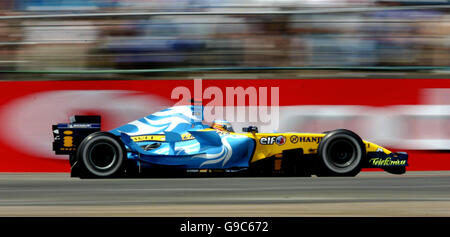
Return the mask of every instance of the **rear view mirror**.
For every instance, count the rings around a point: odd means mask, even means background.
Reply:
[[[257,133],[258,132],[258,128],[255,126],[250,126],[242,128],[243,132],[250,132],[254,133],[253,132]]]

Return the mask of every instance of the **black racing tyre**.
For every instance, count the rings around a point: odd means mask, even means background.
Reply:
[[[126,151],[124,145],[117,137],[110,133],[106,132],[95,132],[86,137],[79,146],[76,155],[77,163],[79,163],[80,169],[80,178],[98,178],[115,177],[123,174],[125,165],[126,155]]]
[[[69,157],[69,163],[71,167],[75,164],[76,160],[76,155],[74,154],[70,154]]]
[[[320,143],[318,149],[318,169],[316,173],[319,176],[356,176],[361,170],[361,165],[366,153],[364,143],[360,137],[352,131],[343,129],[340,129],[331,131],[326,134]]]

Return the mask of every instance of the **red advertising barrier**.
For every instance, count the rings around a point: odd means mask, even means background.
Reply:
[[[268,104],[274,106],[279,105],[279,119],[276,131],[320,132],[336,128],[347,128],[353,130],[368,140],[396,151],[407,151],[410,155],[408,170],[450,170],[450,79],[282,79],[278,80],[201,80],[202,89],[197,91],[203,96],[205,104],[212,101],[225,105],[230,98],[227,89],[236,92],[239,87],[245,92],[257,92],[257,105],[261,105],[264,92]],[[102,118],[102,130],[108,130],[154,112],[195,95],[193,80],[150,80],[148,81],[32,81],[0,82],[0,172],[66,172],[70,170],[66,157],[53,155],[51,148],[51,125],[60,122],[67,122],[69,117],[74,114],[100,114]],[[252,104],[251,95],[247,95],[245,105]]]

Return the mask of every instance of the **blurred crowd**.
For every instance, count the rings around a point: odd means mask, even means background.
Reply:
[[[63,70],[104,69],[140,69],[194,67],[266,67],[339,66],[450,66],[450,9],[444,8],[400,10],[394,7],[412,6],[406,1],[346,0],[307,0],[303,1],[279,0],[227,1],[207,0],[1,0],[0,5],[0,17],[63,14],[123,13],[184,12],[217,13],[202,15],[181,15],[128,17],[60,19],[56,18],[0,20],[0,70]],[[339,12],[354,7],[365,9],[391,6],[391,10]],[[254,12],[299,11],[295,14],[247,14]],[[227,15],[220,12],[243,13]],[[421,5],[416,1],[411,1],[416,6]]]

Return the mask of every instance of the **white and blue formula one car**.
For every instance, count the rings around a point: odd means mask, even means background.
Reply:
[[[393,174],[403,174],[406,170],[408,155],[403,152],[394,153],[385,148],[362,139],[352,131],[341,129],[320,133],[259,133],[257,127],[251,126],[244,128],[242,133],[235,132],[228,121],[215,121],[211,126],[204,124],[202,115],[203,105],[186,105],[171,107],[131,122],[109,131],[101,131],[101,116],[72,116],[69,123],[60,123],[52,126],[54,138],[53,149],[56,154],[69,155],[72,177],[91,178],[99,178],[133,176],[144,174],[167,175],[200,173],[207,174],[245,173],[250,175],[265,176],[281,175],[286,176],[310,176],[314,174],[318,176],[355,176],[364,168],[380,168]]]

